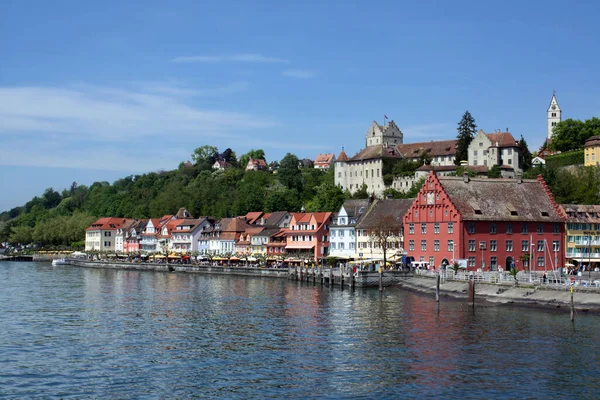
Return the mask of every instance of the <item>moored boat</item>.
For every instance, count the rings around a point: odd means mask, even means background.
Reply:
[[[68,263],[66,259],[64,258],[57,258],[52,260],[52,266],[54,266],[67,265]]]

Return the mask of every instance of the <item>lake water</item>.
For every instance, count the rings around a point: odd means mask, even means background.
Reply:
[[[387,287],[381,298],[377,290],[339,290],[281,279],[228,277],[187,274],[81,269],[70,267],[53,267],[48,263],[0,263],[0,398],[229,398],[238,399],[261,398],[598,398],[600,394],[600,357],[597,342],[600,326],[600,316],[580,313],[572,326],[566,309],[558,312],[505,307],[470,308],[462,302],[443,299],[438,305],[432,297]]]

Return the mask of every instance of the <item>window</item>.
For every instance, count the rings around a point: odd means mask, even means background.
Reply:
[[[409,240],[409,251],[414,251],[414,240]]]
[[[409,223],[409,234],[414,234],[414,223]]]
[[[553,241],[553,250],[554,252],[558,252],[560,248],[560,242],[558,241]]]
[[[553,234],[559,234],[560,232],[560,225],[558,223],[554,223],[553,226]]]
[[[554,127],[558,124],[556,122],[552,122],[551,125],[553,127]]]
[[[421,240],[421,249],[422,251],[426,251],[426,240]]]
[[[448,222],[448,233],[452,234],[453,232],[453,222]]]
[[[447,248],[449,252],[453,252],[454,250],[454,244],[453,240],[448,240],[447,244]]]
[[[512,234],[513,230],[512,223],[507,223],[506,226],[506,233],[508,234]]]
[[[545,265],[545,257],[541,256],[540,255],[537,259],[537,266],[540,267],[544,267]]]
[[[475,149],[473,152],[474,157],[477,157],[478,153],[477,149],[476,151]]]
[[[475,267],[475,258],[476,257],[472,256],[468,258],[468,266],[471,267]]]
[[[507,240],[506,243],[506,251],[508,252],[512,251],[512,240]]]
[[[476,241],[474,240],[469,240],[468,243],[468,251],[473,252],[475,251]]]
[[[522,252],[529,252],[529,244],[528,240],[522,240]]]
[[[434,223],[434,234],[439,234],[440,232],[440,224],[438,223]]]
[[[543,233],[544,231],[544,225],[542,224],[537,224],[537,233]]]
[[[492,252],[496,252],[497,250],[497,240],[490,240],[490,251]]]
[[[435,264],[434,256],[430,256],[429,259],[429,264],[430,266],[434,266]]]
[[[468,233],[470,234],[474,234],[475,232],[475,224],[471,222],[471,223],[468,224]]]
[[[539,252],[543,252],[544,250],[544,241],[542,240],[538,240],[537,243],[537,251]]]
[[[528,225],[527,223],[523,223],[521,227],[522,234],[527,234],[528,232]]]
[[[556,112],[552,112],[551,115],[551,117],[556,117],[557,115],[557,113]]]
[[[490,259],[490,267],[491,271],[496,271],[497,269],[497,258],[496,256],[492,256]]]
[[[496,225],[495,223],[491,223],[490,226],[490,233],[492,234],[496,234],[497,232]]]
[[[434,240],[434,250],[435,252],[439,252],[440,250],[440,241],[438,240]]]
[[[428,226],[424,223],[422,223],[421,226],[421,232],[422,234],[426,234],[426,226]]]

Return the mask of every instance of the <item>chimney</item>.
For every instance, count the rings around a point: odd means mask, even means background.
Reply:
[[[464,171],[466,172],[463,172],[463,182],[468,183],[469,181],[469,176],[468,172]]]

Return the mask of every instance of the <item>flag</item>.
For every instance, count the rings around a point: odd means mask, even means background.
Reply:
[[[384,119],[388,119],[387,115],[384,115]]]

